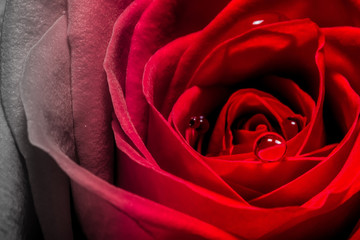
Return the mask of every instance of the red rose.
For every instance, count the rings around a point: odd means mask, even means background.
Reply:
[[[25,155],[37,214],[45,237],[50,238],[61,232],[63,238],[84,234],[89,239],[300,239],[357,239],[360,235],[357,225],[360,214],[359,141],[360,85],[359,73],[360,31],[359,3],[355,1],[340,2],[280,1],[276,3],[243,1],[141,1],[100,2],[89,4],[82,1],[68,3],[68,17],[61,15],[30,51],[20,84],[30,142],[48,155],[35,148]],[[60,171],[57,176],[49,174],[50,169],[58,170],[52,158],[70,179],[71,195],[68,190],[67,179]],[[39,155],[44,163],[41,167],[29,160]],[[49,224],[46,220],[58,213],[58,222]],[[44,213],[43,203],[51,205],[50,212]],[[20,146],[20,152],[27,152],[26,148]],[[112,147],[112,136],[117,147]],[[48,190],[38,190],[42,185]],[[70,212],[74,213],[70,224]]]

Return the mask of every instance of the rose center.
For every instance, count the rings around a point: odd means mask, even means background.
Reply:
[[[216,114],[217,119],[211,119],[211,116],[198,115],[190,117],[185,135],[187,142],[196,150],[204,155],[210,156],[233,155],[253,152],[256,158],[264,162],[273,162],[283,159],[286,153],[287,146],[287,142],[296,136],[302,129],[305,123],[305,118],[295,113],[288,107],[283,104],[277,99],[271,95],[256,89],[241,89],[232,94],[221,110],[219,114]]]

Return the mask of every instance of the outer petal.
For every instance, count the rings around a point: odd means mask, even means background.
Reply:
[[[61,0],[47,2],[34,0],[29,1],[17,0],[6,2],[6,10],[3,25],[1,49],[1,69],[2,73],[1,86],[1,94],[5,115],[9,123],[9,126],[16,142],[17,146],[24,158],[28,175],[36,212],[45,238],[52,239],[72,239],[72,234],[70,216],[70,202],[68,185],[68,181],[66,177],[56,165],[41,151],[30,144],[28,140],[26,121],[19,90],[19,83],[22,78],[24,62],[30,49],[44,34],[65,10],[65,3]],[[51,56],[49,44],[46,50],[35,47],[38,54],[46,58]],[[63,57],[62,49],[57,48],[55,55]],[[44,36],[44,41],[51,45],[51,43]],[[64,37],[59,39],[60,42],[65,39]],[[52,81],[56,81],[56,76]],[[54,38],[58,37],[51,34]],[[65,74],[69,71],[65,70]]]
[[[332,28],[327,28],[321,29],[326,38],[325,53],[325,64],[328,71],[338,73],[344,76],[349,82],[352,88],[360,95],[360,71],[358,66],[360,66],[360,61],[359,57],[360,49],[360,28],[348,27],[336,27]]]
[[[130,48],[126,79],[126,100],[129,107],[129,112],[134,124],[140,135],[144,140],[147,132],[148,112],[147,105],[142,90],[142,78],[145,65],[149,59],[157,50],[176,38],[196,31],[204,27],[228,2],[228,0],[223,1],[211,0],[202,0],[189,2],[185,1],[169,0],[164,1],[154,0],[146,10],[135,27]],[[206,8],[202,7],[206,4]]]
[[[213,48],[222,41],[242,33],[253,27],[252,23],[249,19],[257,20],[257,16],[261,19],[267,14],[279,15],[279,18],[265,16],[265,24],[285,20],[280,16],[290,19],[294,19],[309,18],[322,27],[327,26],[347,25],[360,26],[359,9],[359,3],[356,1],[345,1],[336,0],[328,1],[294,0],[290,1],[284,0],[273,2],[261,0],[252,1],[236,0],[229,3],[203,30],[200,38],[192,44],[189,47],[180,61],[172,83],[176,88],[170,88],[168,92],[169,96],[167,100],[173,102],[176,98],[183,90],[186,85],[182,79],[189,79],[197,67],[199,62],[204,58],[207,53],[209,48]]]
[[[68,152],[72,142],[68,137],[71,136],[71,130],[72,115],[69,96],[70,92],[70,84],[67,73],[62,67],[67,64],[56,64],[56,61],[49,65],[47,69],[42,68],[51,57],[41,55],[49,44],[56,42],[58,47],[63,50],[61,54],[53,54],[54,60],[67,60],[63,58],[69,52],[66,48],[66,17],[61,17],[33,51],[29,58],[26,77],[21,83],[21,91],[28,122],[29,136],[31,142],[45,151],[54,158],[55,162],[68,174],[72,181],[71,185],[81,225],[88,239],[118,239],[123,237],[130,239],[152,239],[156,237],[171,239],[197,239],[201,237],[209,239],[235,239],[233,236],[211,225],[192,217],[142,198],[121,189],[117,188],[93,174],[70,159],[72,152]],[[62,227],[61,223],[51,222],[52,224]],[[61,239],[71,239],[70,235]],[[37,60],[34,63],[33,58]],[[42,76],[37,78],[33,76]]]
[[[352,233],[350,240],[353,240],[360,239],[360,222],[358,222],[358,223],[355,227]]]
[[[68,0],[69,16],[69,30],[68,30],[71,53],[72,103],[73,107],[75,137],[77,150],[77,157],[81,165],[88,169],[92,172],[109,182],[113,182],[113,157],[114,153],[113,148],[113,138],[111,130],[111,115],[112,109],[106,81],[106,76],[103,67],[103,62],[107,46],[111,35],[113,24],[118,16],[132,0],[118,1],[78,1]]]
[[[124,134],[122,137],[126,142],[134,147],[143,155],[144,155],[148,163],[152,165],[157,166],[155,161],[150,154],[140,136],[135,128],[131,118],[128,112],[128,108],[126,104],[124,89],[126,83],[125,80],[128,52],[128,47],[130,46],[133,29],[138,20],[151,1],[148,0],[134,2],[125,10],[117,20],[114,26],[114,30],[106,55],[104,63],[104,67],[106,71],[109,88],[115,115],[121,126]]]
[[[18,151],[4,115],[3,109],[0,107],[0,197],[0,239],[37,239],[41,238],[41,235],[37,219],[34,213],[34,208],[29,185],[27,178],[26,172],[22,163],[23,160],[21,155]]]
[[[37,219],[34,213],[34,208],[33,203],[25,168],[22,164],[23,160],[21,155],[16,147],[15,143],[4,114],[3,108],[1,106],[0,111],[0,196],[2,196],[0,200],[0,212],[2,213],[0,216],[0,238],[3,239],[39,238],[41,237],[39,230],[40,230]],[[1,30],[3,20],[6,1],[0,1],[0,28]],[[28,224],[30,221],[32,224]],[[2,105],[1,100],[0,103]]]

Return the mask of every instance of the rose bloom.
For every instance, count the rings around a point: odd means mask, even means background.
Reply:
[[[276,1],[222,0],[124,0],[70,1],[12,0],[2,4],[0,147],[1,153],[0,239],[360,239],[360,124],[358,120],[360,111],[360,2],[356,0],[339,1],[282,0]]]

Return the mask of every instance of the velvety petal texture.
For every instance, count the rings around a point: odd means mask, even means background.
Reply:
[[[0,183],[0,195],[2,196],[0,200],[0,210],[2,214],[0,216],[0,221],[1,231],[0,238],[5,239],[19,239],[29,230],[28,226],[24,226],[23,222],[29,219],[29,212],[33,213],[33,209],[30,191],[28,183],[26,181],[26,175],[24,168],[21,163],[21,156],[17,151],[15,143],[10,131],[7,121],[4,114],[3,108],[1,106],[0,113]],[[3,20],[6,1],[0,1],[0,29],[1,29]]]
[[[107,181],[112,182],[114,177],[113,169],[114,165],[113,135],[111,131],[111,114],[112,110],[109,93],[107,86],[105,72],[102,65],[105,53],[111,34],[114,22],[118,16],[131,1],[127,0],[123,1],[95,1],[90,4],[86,1],[76,1],[68,0],[68,39],[71,50],[71,81],[72,103],[74,122],[75,143],[77,148],[77,161],[88,170]]]
[[[14,138],[17,149],[23,158],[22,165],[27,172],[26,177],[32,194],[25,201],[30,205],[25,207],[31,211],[34,205],[37,218],[32,214],[25,221],[29,224],[29,228],[35,230],[36,234],[33,238],[39,238],[39,222],[44,237],[51,239],[72,239],[70,202],[68,179],[51,158],[38,149],[32,146],[29,141],[27,131],[27,122],[20,93],[19,85],[24,76],[24,67],[28,55],[35,45],[43,40],[42,37],[65,10],[65,1],[54,1],[48,2],[33,0],[35,1],[27,1],[17,0],[15,1],[6,1],[5,11],[2,30],[1,53],[1,92],[2,104],[4,111],[11,133]],[[51,56],[49,51],[55,43],[53,41],[46,46],[41,52],[45,59]],[[61,50],[53,54],[62,56]],[[42,68],[42,73],[47,74],[46,68]],[[56,75],[52,80],[56,82]],[[66,144],[71,146],[71,141]],[[37,86],[41,89],[43,86]]]
[[[0,229],[4,237],[58,239],[354,239],[359,238],[360,200],[360,69],[360,3],[356,0],[309,1],[215,0],[182,1],[178,0],[131,0],[67,1],[13,0],[7,1],[4,16],[1,47],[1,61],[0,162],[0,191],[5,197],[0,199],[0,222],[7,222]],[[15,225],[13,232],[4,230]]]
[[[115,25],[113,39],[110,43],[105,61],[115,113],[113,128],[119,150],[118,186],[227,230],[238,237],[274,239],[278,236],[286,237],[327,236],[349,234],[357,219],[358,214],[345,213],[348,206],[354,207],[358,201],[356,195],[344,194],[351,189],[346,187],[340,193],[327,190],[341,174],[344,165],[350,161],[358,133],[357,117],[359,112],[359,101],[357,93],[350,86],[347,79],[338,75],[329,74],[327,55],[327,34],[321,27],[335,24],[326,19],[333,10],[325,7],[325,13],[316,15],[310,3],[293,1],[299,11],[289,11],[291,7],[284,2],[278,5],[270,6],[262,2],[250,6],[247,2],[233,1],[226,6],[204,29],[188,34],[179,28],[177,38],[168,44],[165,39],[171,35],[173,21],[166,18],[159,24],[162,8],[152,9],[150,4],[133,28],[134,32],[129,45],[130,55],[118,54],[125,51],[116,39],[123,39],[127,36],[120,31],[131,24],[124,24],[125,20],[134,21],[130,13],[135,8],[129,8],[128,15],[122,15],[121,25]],[[275,131],[283,135],[287,145],[286,158],[277,163],[269,164],[258,161],[252,149],[257,136],[264,131]],[[331,224],[337,229],[330,233],[324,228],[315,233],[308,228],[318,220],[324,226]],[[326,218],[332,215],[349,223],[349,229],[343,231],[336,221],[326,222]],[[358,19],[349,17],[335,25],[357,25]],[[142,84],[135,88],[138,93],[131,91],[135,74],[141,77]],[[149,56],[146,65],[138,64],[140,56],[144,57],[146,52]],[[138,50],[152,46],[155,50],[160,41],[163,45],[159,50],[143,51]],[[149,107],[141,100],[135,100],[136,96],[143,94]],[[157,30],[150,31],[154,25],[168,33],[163,35]],[[124,60],[127,65],[127,76],[121,70]],[[350,4],[333,3],[346,10]],[[297,124],[295,130],[287,124],[289,120],[294,119],[291,124]],[[182,188],[178,184],[191,187],[192,193]],[[159,14],[155,19],[146,18],[153,13]],[[141,117],[134,114],[140,109],[144,109]],[[196,127],[193,119],[203,119]],[[203,188],[220,195],[212,196],[212,192],[204,192]],[[266,228],[261,222],[269,218]],[[336,13],[341,19],[345,11]],[[139,41],[140,33],[146,44]],[[231,194],[224,192],[225,188],[231,190]],[[341,103],[334,103],[335,99],[341,99]],[[193,188],[193,183],[202,188]]]

